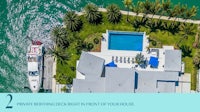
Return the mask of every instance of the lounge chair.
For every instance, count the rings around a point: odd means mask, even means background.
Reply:
[[[114,61],[114,56],[112,56],[112,61]]]
[[[120,63],[122,63],[122,57],[120,57]]]
[[[126,57],[124,57],[124,63],[126,63]]]
[[[117,55],[115,59],[116,63],[118,63],[118,57]]]
[[[130,63],[130,57],[128,57],[127,62]]]
[[[133,57],[131,61],[132,63],[133,65],[134,63],[134,59]]]

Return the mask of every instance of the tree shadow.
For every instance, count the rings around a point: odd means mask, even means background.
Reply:
[[[143,26],[146,26],[148,19],[149,18],[144,17],[142,18],[137,18],[135,19],[131,22],[130,22],[135,29],[136,30],[137,28],[140,32],[140,28]]]
[[[172,23],[169,27],[168,31],[172,33],[173,35],[179,32],[180,32],[180,22],[175,22],[177,23]]]
[[[147,22],[147,26],[150,28],[150,32],[157,32],[158,28],[159,29],[158,25],[158,21],[152,21],[154,20],[150,21]]]
[[[164,30],[162,31],[168,32],[168,36],[169,34],[169,32],[174,35],[175,34],[180,32],[180,22],[172,23],[166,22],[162,22],[162,26],[161,24],[159,29]]]

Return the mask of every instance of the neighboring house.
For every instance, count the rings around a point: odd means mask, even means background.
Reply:
[[[141,51],[131,51],[113,50],[109,49],[108,44],[109,42],[105,40],[109,40],[108,33],[107,31],[107,38],[105,33],[104,35],[104,39],[101,46],[103,50],[100,52],[82,52],[81,56],[79,61],[77,61],[77,66],[76,77],[73,81],[73,87],[72,92],[75,93],[134,93],[161,93],[165,92],[172,93],[177,92],[177,88],[179,85],[179,78],[184,71],[182,71],[181,50],[175,50],[171,47],[166,48],[166,47],[158,49],[151,49],[151,53],[144,52],[144,45]],[[141,67],[134,62],[134,57],[139,53],[145,54],[146,62],[146,67]],[[158,60],[154,61],[156,62],[151,62],[150,61],[152,57]],[[151,66],[152,63],[154,64],[156,63],[156,68]],[[112,62],[112,66],[108,66],[108,62]],[[144,42],[147,40],[141,40]]]

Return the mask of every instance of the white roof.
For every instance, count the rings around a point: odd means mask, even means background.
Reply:
[[[101,76],[104,68],[104,62],[105,60],[96,56],[95,56],[83,51],[80,58],[77,69],[78,71],[86,76],[86,78],[90,79],[91,78],[96,78]]]
[[[73,92],[76,93],[101,93],[105,91],[105,78],[98,78],[95,80],[91,80],[77,79],[73,79]]]
[[[28,71],[38,71],[38,62],[28,62]]]
[[[106,92],[118,92],[116,93],[125,92],[134,92],[135,86],[135,71],[133,69],[129,68],[125,68],[111,67],[106,67],[105,70],[105,75],[106,79],[105,81],[106,85],[105,85],[106,87],[105,88]]]
[[[181,71],[181,51],[179,50],[165,50],[165,63],[164,67],[165,71]]]

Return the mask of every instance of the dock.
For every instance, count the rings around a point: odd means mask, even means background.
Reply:
[[[43,79],[42,87],[44,91],[44,92],[49,93],[67,93],[63,91],[62,92],[62,88],[67,85],[63,84],[59,84],[58,81],[57,83],[54,77],[55,74],[56,76],[56,60],[53,59],[55,58],[51,55],[45,55],[44,58],[44,72],[42,80]]]
[[[43,88],[45,92],[52,92],[52,84],[53,72],[53,68],[54,58],[50,55],[45,55],[44,58],[44,68],[43,83]]]

